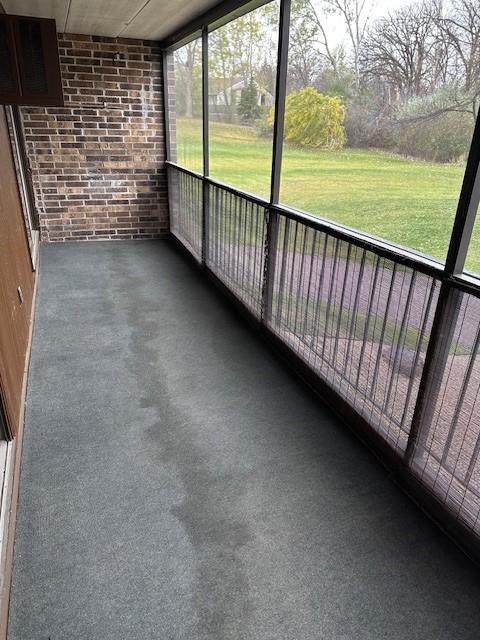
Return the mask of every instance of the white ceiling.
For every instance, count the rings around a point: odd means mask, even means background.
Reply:
[[[7,13],[57,19],[57,32],[75,33],[115,37],[123,37],[158,40],[163,39],[219,2],[216,0],[52,0],[1,0]]]

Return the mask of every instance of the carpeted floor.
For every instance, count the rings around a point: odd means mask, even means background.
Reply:
[[[29,389],[9,631],[9,640],[455,640],[478,640],[480,633],[480,573],[391,482],[372,456],[285,370],[204,279],[166,241],[44,245]]]

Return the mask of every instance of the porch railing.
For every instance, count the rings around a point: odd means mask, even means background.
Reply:
[[[319,381],[334,392],[383,445],[403,477],[431,498],[436,512],[445,514],[445,523],[457,534],[466,532],[469,542],[480,538],[480,302],[478,290],[453,277],[447,278],[442,268],[425,259],[389,249],[387,245],[343,232],[316,218],[275,205],[168,162],[171,232],[206,270],[219,279],[258,322],[300,360]]]

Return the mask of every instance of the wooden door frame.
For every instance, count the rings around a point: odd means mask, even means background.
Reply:
[[[32,171],[26,148],[23,125],[20,110],[17,105],[4,105],[4,111],[9,130],[10,143],[12,156],[14,161],[15,171],[17,178],[17,183],[23,214],[25,226],[25,231],[27,238],[33,270],[35,270],[37,261],[40,238],[40,229],[39,218],[35,200],[34,190],[32,178]]]
[[[18,421],[16,425],[9,424],[9,414],[1,378],[0,382],[0,437],[5,437],[7,449],[7,453],[4,482],[4,495],[2,495],[0,515],[0,527],[3,538],[0,547],[0,573],[2,578],[0,592],[0,640],[6,640],[7,634],[15,534],[16,518],[19,488],[25,409],[25,399],[33,333],[38,277],[38,265],[36,271],[31,264],[33,288],[30,311],[28,315],[28,329],[26,337],[26,347],[24,359],[21,364],[21,383]],[[10,147],[9,151],[17,187],[22,225],[26,246],[25,250],[29,252],[30,246],[28,240],[27,221],[23,207],[21,187],[19,183],[19,172],[16,165],[15,150],[6,109],[0,104],[7,129]],[[28,269],[30,265],[25,255],[22,259],[24,269]],[[16,426],[16,434],[11,432]]]
[[[16,138],[16,142],[19,155],[19,159],[22,166],[22,171],[21,178],[24,184],[28,199],[31,215],[32,228],[38,230],[40,229],[38,212],[36,208],[32,176],[32,171],[26,148],[24,129],[20,109],[18,105],[11,105],[10,109],[12,116],[12,121]]]

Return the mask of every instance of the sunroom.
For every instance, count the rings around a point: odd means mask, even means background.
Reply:
[[[480,622],[480,230],[476,219],[480,196],[480,14],[476,0],[392,0],[386,3],[328,0],[145,2],[4,0],[0,20],[1,76],[0,281],[0,422],[3,426],[1,542],[2,569],[1,634],[11,640],[206,639],[477,639]]]

